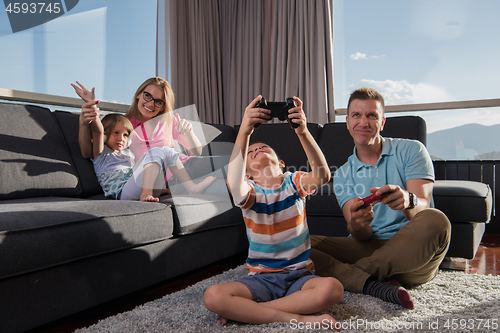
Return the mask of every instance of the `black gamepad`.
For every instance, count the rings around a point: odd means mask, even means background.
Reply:
[[[297,106],[293,98],[286,98],[285,102],[267,102],[263,96],[260,101],[256,104],[255,108],[262,108],[267,109],[271,111],[269,121],[273,118],[277,118],[282,121],[287,120],[291,127],[295,128],[299,127],[299,124],[292,122],[290,118],[288,118],[288,111],[292,108]],[[257,128],[262,124],[258,123],[254,125],[254,128]]]

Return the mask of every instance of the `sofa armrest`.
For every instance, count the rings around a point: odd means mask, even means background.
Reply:
[[[445,213],[451,222],[463,222],[488,223],[491,217],[492,207],[492,193],[490,187],[486,184],[473,181],[449,180],[436,180],[434,186],[433,195],[436,208]]]

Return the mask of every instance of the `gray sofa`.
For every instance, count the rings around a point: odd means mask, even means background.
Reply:
[[[0,332],[21,332],[171,278],[246,250],[248,245],[240,210],[233,206],[228,196],[211,195],[162,197],[160,204],[130,201],[117,201],[104,198],[90,162],[82,157],[78,145],[78,115],[34,106],[0,103],[0,272]],[[446,213],[452,222],[452,238],[448,256],[468,258],[473,257],[491,213],[491,192],[486,184],[471,182],[437,182],[434,194],[436,206]],[[311,233],[339,236],[347,235],[344,220],[330,183],[308,198],[307,209]],[[286,163],[289,170],[309,170],[306,157],[295,134],[286,123],[262,125],[251,138],[269,143]],[[345,162],[353,149],[352,140],[343,123],[323,125],[308,124],[310,131],[321,147],[333,171]],[[419,139],[425,144],[425,122],[419,117],[388,118],[383,135]],[[238,128],[224,125],[208,125],[221,133],[204,148],[204,155],[226,155],[230,153]]]
[[[117,201],[104,198],[90,161],[81,156],[77,141],[78,115],[67,112],[52,111],[40,107],[0,103],[0,250],[0,332],[21,332],[158,283],[246,250],[248,246],[240,209],[233,206],[226,196],[203,195],[171,198],[162,196],[162,204],[131,201]],[[223,140],[235,139],[232,131],[221,136]]]

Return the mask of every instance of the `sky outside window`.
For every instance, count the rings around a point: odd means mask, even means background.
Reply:
[[[498,98],[500,91],[497,81],[500,76],[500,67],[497,63],[500,52],[500,21],[497,17],[500,13],[500,0],[417,0],[409,1],[387,0],[334,0],[335,46],[335,95],[337,108],[345,108],[350,92],[355,88],[368,85],[380,91],[384,96],[388,105],[456,101]]]
[[[9,89],[72,97],[78,97],[70,84],[78,80],[88,88],[95,87],[97,99],[126,104],[130,104],[137,87],[146,79],[156,75],[156,32],[157,0],[136,1],[132,0],[81,0],[72,10],[60,17],[39,26],[13,34],[5,10],[0,10],[0,87]]]
[[[497,63],[500,50],[500,21],[498,17],[500,10],[500,0],[418,0],[408,1],[386,0],[334,0],[334,16],[335,32],[334,43],[335,59],[335,100],[336,108],[345,108],[350,93],[358,87],[367,86],[377,89],[384,97],[387,105],[457,101],[500,98],[500,89],[497,82],[500,75],[500,67]],[[494,119],[489,119],[489,123],[500,123],[500,117],[497,109],[493,114]],[[465,117],[470,111],[463,111]],[[483,113],[478,118],[485,118]],[[485,109],[485,113],[493,111]]]
[[[498,54],[500,54],[500,0],[413,0],[409,1],[389,0],[334,0],[334,60],[335,108],[346,108],[350,93],[357,88],[367,86],[375,89],[383,95],[387,105],[395,105],[473,100],[500,98]],[[418,115],[426,119],[428,134],[428,150],[438,158],[455,159],[475,159],[487,156],[500,156],[500,139],[491,136],[498,131],[491,125],[500,124],[500,107],[435,111],[409,112],[393,114],[387,112],[386,117],[401,115]],[[453,142],[449,148],[449,155],[442,152],[444,129],[450,134],[445,141]],[[473,129],[478,132],[464,140],[466,132]],[[345,115],[336,116],[336,121],[345,121]],[[476,123],[487,127],[460,126]],[[474,152],[465,158],[464,152]]]

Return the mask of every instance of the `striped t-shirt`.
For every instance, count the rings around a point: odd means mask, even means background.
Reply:
[[[245,201],[237,206],[241,207],[246,227],[248,240],[250,244],[247,261],[247,270],[250,275],[260,273],[304,269],[315,269],[310,257],[310,237],[306,219],[305,200],[307,193],[301,186],[301,177],[306,173],[302,172],[291,173],[286,171],[282,186],[277,189],[267,189],[256,184],[250,180],[246,180],[251,189]]]

